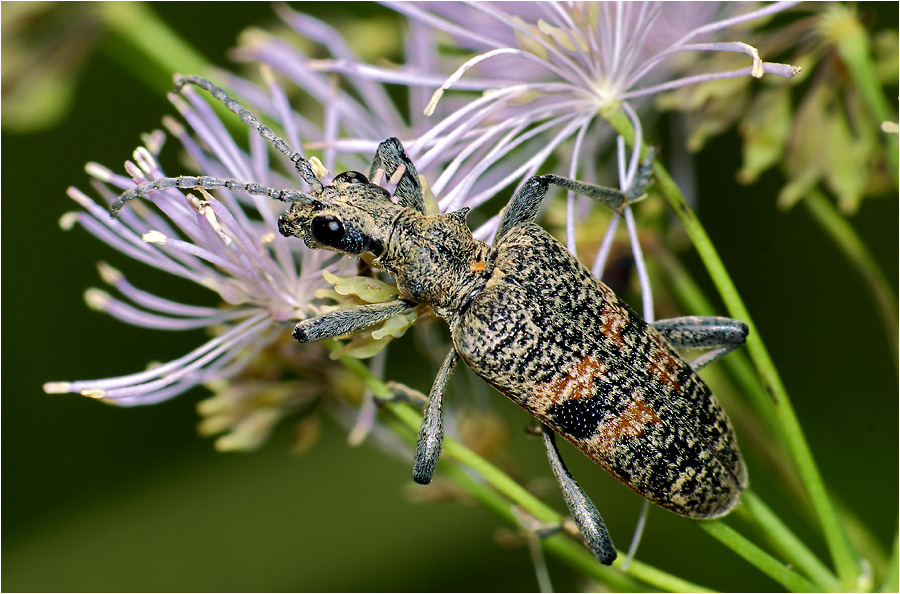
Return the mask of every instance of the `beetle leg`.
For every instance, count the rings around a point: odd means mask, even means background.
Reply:
[[[416,305],[411,302],[399,299],[394,301],[355,306],[330,312],[301,321],[295,326],[292,336],[301,343],[310,342],[347,335],[382,322],[391,316]]]
[[[442,364],[429,394],[429,403],[425,410],[423,422],[418,434],[413,472],[413,480],[421,485],[430,483],[441,451],[443,436],[442,406],[444,390],[451,372],[460,358],[454,347],[447,355]]]
[[[639,168],[632,187],[625,192],[621,190],[578,181],[551,174],[536,176],[529,178],[504,209],[494,240],[495,244],[508,231],[515,226],[535,220],[542,202],[551,184],[590,198],[617,212],[622,209],[624,205],[641,197],[651,181],[652,161],[657,151],[650,149],[648,156]]]
[[[618,210],[625,202],[625,194],[619,190],[585,183],[550,174],[530,177],[503,210],[494,241],[494,245],[511,229],[519,225],[534,221],[537,217],[540,206],[546,196],[548,189],[551,184],[571,190],[579,194],[588,196],[600,202],[614,210]]]
[[[689,363],[696,370],[718,359],[744,344],[748,331],[748,327],[745,323],[729,318],[713,316],[686,316],[655,321],[649,325],[660,332],[669,344],[675,347],[690,348],[712,348]]]
[[[380,143],[377,148],[370,171],[369,180],[376,179],[376,175],[379,170],[383,171],[383,176],[397,186],[392,193],[398,204],[415,210],[424,214],[424,200],[423,193],[416,168],[406,153],[400,141],[396,138],[392,137]]]
[[[555,443],[555,433],[548,427],[542,424],[542,429],[545,445],[552,470],[559,484],[568,507],[588,547],[596,559],[604,565],[611,565],[618,555],[603,520],[596,508],[568,471],[561,458]]]

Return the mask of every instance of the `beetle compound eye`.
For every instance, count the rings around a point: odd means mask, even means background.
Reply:
[[[349,184],[364,184],[368,183],[367,177],[362,173],[355,171],[347,171],[336,176],[332,182],[332,186],[337,186]]]
[[[332,215],[320,215],[313,218],[310,225],[310,230],[312,235],[315,240],[325,245],[333,247],[339,247],[345,235],[345,231],[344,226],[340,219]]]

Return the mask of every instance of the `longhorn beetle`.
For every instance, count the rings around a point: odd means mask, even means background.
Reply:
[[[617,554],[600,514],[563,465],[553,437],[558,433],[611,474],[649,500],[676,513],[693,518],[716,518],[733,509],[747,484],[746,471],[728,417],[695,370],[745,342],[748,327],[739,321],[715,317],[683,317],[647,324],[534,220],[551,184],[591,198],[616,211],[642,195],[650,180],[650,158],[642,164],[635,187],[625,192],[547,174],[529,178],[504,209],[491,246],[475,239],[465,223],[468,209],[426,216],[422,189],[415,168],[398,139],[390,138],[378,145],[368,178],[357,171],[341,172],[326,187],[308,162],[223,90],[202,77],[176,77],[176,92],[188,83],[206,90],[291,160],[311,191],[282,190],[232,179],[186,176],[154,180],[124,192],[111,207],[112,218],[129,201],[161,189],[226,189],[270,197],[291,204],[277,222],[281,235],[301,238],[308,247],[359,256],[370,253],[374,264],[395,277],[400,298],[389,302],[350,307],[303,320],[292,330],[295,340],[307,342],[353,334],[418,304],[427,304],[449,324],[452,345],[433,384],[416,445],[413,479],[420,484],[430,483],[441,450],[443,393],[452,369],[461,359],[481,377],[540,421],[546,451],[565,500],[591,552],[602,563],[611,565]],[[688,365],[671,347],[711,348]],[[393,194],[381,185],[389,178]]]

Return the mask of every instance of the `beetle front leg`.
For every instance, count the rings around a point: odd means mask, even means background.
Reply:
[[[377,148],[370,171],[369,181],[379,186],[385,181],[394,187],[392,193],[396,203],[413,209],[424,214],[425,210],[423,193],[416,169],[398,138],[391,137],[380,143]]]
[[[589,549],[597,560],[604,565],[611,565],[617,557],[617,552],[602,518],[596,508],[565,467],[555,443],[555,432],[544,424],[541,425],[544,441],[551,467],[563,494],[564,498],[572,516]]]
[[[437,461],[441,451],[443,436],[442,406],[444,389],[451,373],[460,358],[454,347],[448,354],[444,360],[429,394],[429,403],[425,410],[424,418],[418,434],[415,457],[413,468],[413,480],[420,484],[427,484],[431,482]]]
[[[333,311],[299,322],[295,327],[292,334],[293,338],[303,343],[310,342],[347,335],[377,324],[386,320],[393,315],[415,306],[415,303],[399,299],[390,302],[361,305]]]
[[[718,359],[744,344],[749,330],[745,323],[729,318],[714,316],[685,316],[681,317],[659,320],[649,324],[656,330],[661,333],[668,343],[674,347],[689,348],[712,348],[689,363],[696,370]]]

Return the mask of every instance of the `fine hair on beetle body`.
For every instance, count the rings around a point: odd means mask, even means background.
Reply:
[[[744,343],[748,327],[739,321],[717,317],[684,317],[647,323],[534,221],[551,185],[584,195],[617,212],[641,196],[651,181],[652,150],[640,168],[634,185],[625,192],[548,174],[529,177],[504,208],[491,246],[474,238],[466,223],[467,210],[427,215],[417,170],[397,138],[388,138],[377,147],[369,173],[343,172],[325,186],[310,163],[236,101],[205,78],[176,76],[176,91],[188,84],[205,89],[290,159],[309,191],[270,188],[251,182],[191,175],[155,180],[126,191],[110,208],[113,218],[128,201],[161,189],[227,189],[268,197],[290,204],[277,223],[281,235],[302,239],[307,247],[363,256],[395,278],[399,296],[392,301],[347,307],[298,322],[292,334],[300,343],[344,336],[369,328],[421,303],[429,306],[449,324],[452,343],[430,391],[413,463],[413,479],[422,485],[431,481],[441,449],[443,396],[449,376],[459,361],[539,420],[547,455],[568,507],[590,551],[601,563],[611,564],[618,556],[601,516],[563,464],[554,440],[558,434],[647,500],[681,515],[705,520],[729,513],[749,483],[730,420],[696,370]],[[677,347],[706,348],[705,354],[687,363],[674,352]]]

